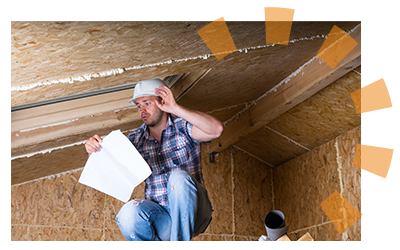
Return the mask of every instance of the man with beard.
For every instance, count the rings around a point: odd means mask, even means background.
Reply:
[[[143,124],[127,136],[151,168],[152,173],[145,181],[145,199],[134,199],[124,205],[116,217],[117,222],[122,233],[126,239],[138,241],[147,240],[188,240],[205,231],[211,220],[212,207],[207,195],[207,191],[204,186],[201,169],[200,146],[201,141],[210,141],[220,136],[223,130],[223,126],[221,122],[210,115],[183,107],[177,103],[171,90],[159,79],[138,82],[135,87],[133,99],[129,101],[138,107]],[[84,146],[89,154],[101,150],[101,138],[97,135],[93,135]]]

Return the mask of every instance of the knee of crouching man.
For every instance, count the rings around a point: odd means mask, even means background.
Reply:
[[[176,170],[172,172],[169,178],[169,182],[172,182],[186,179],[191,176],[186,171],[182,170]]]
[[[134,206],[138,206],[139,204],[143,202],[143,200],[141,199],[134,199],[132,202],[132,203]]]
[[[116,217],[117,222],[118,224],[124,221],[130,221],[135,220],[135,216],[140,212],[140,208],[137,207],[137,206],[144,201],[141,199],[135,199],[133,200],[132,200],[123,205]]]
[[[170,191],[176,190],[177,188],[192,184],[193,184],[192,177],[186,171],[182,170],[176,170],[170,175],[168,183],[168,187]]]

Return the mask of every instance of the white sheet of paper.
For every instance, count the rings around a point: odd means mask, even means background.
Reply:
[[[128,201],[135,187],[147,178],[151,174],[151,170],[147,163],[125,135],[123,135],[120,130],[115,130],[105,137],[101,145],[102,149],[98,152],[92,153],[88,159],[79,180],[80,183],[89,186],[124,202]]]

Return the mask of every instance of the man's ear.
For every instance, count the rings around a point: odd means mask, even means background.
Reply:
[[[162,104],[162,106],[165,102],[159,95],[157,99],[159,100],[157,100],[159,104]]]
[[[160,98],[161,99],[156,100],[158,99],[154,100],[155,102],[159,109],[160,108],[161,110],[161,106],[164,104],[162,99]]]

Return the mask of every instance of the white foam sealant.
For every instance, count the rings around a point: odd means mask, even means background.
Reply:
[[[18,132],[26,132],[42,128],[50,127],[60,125],[66,124],[79,120],[79,118],[75,118],[77,119],[74,119],[62,122],[52,124],[44,125],[40,126],[27,129],[21,130]]]
[[[38,87],[55,84],[63,83],[67,83],[71,84],[75,82],[80,82],[92,80],[94,78],[104,77],[114,75],[122,74],[127,71],[146,68],[153,67],[179,62],[202,59],[207,59],[216,55],[237,52],[243,52],[247,53],[251,50],[262,49],[268,47],[273,47],[277,44],[268,44],[243,48],[232,51],[221,52],[216,54],[207,54],[179,59],[172,59],[162,62],[155,63],[124,68],[119,68],[101,72],[95,73],[85,74],[81,76],[71,77],[66,78],[62,79],[42,82],[11,87],[11,91],[25,91],[33,88]],[[289,41],[289,43],[293,43],[310,40],[319,39],[324,39],[329,35],[323,34],[308,37],[296,38]],[[346,31],[349,34],[355,31],[361,24],[360,24],[350,30]]]
[[[52,152],[53,150],[57,150],[66,148],[74,146],[79,145],[86,143],[87,140],[83,140],[85,141],[81,141],[70,144],[65,145],[57,147],[46,149],[39,151],[27,154],[15,156],[16,157],[11,157],[11,160],[13,160],[21,158],[28,158],[38,154],[44,154]]]

